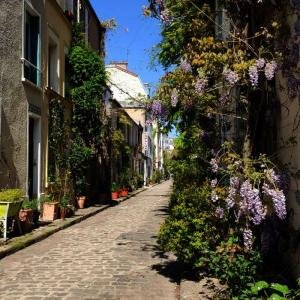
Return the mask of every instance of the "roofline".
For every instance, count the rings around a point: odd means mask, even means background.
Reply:
[[[89,7],[92,12],[96,18],[98,22],[99,29],[103,30],[101,31],[106,31],[106,28],[102,25],[98,16],[95,10],[90,2],[90,0],[84,0],[85,2]]]
[[[107,67],[105,68],[115,68],[126,73],[128,73],[128,74],[138,78],[140,77],[135,73],[131,71],[125,69],[119,66],[113,64],[109,64],[105,66]]]

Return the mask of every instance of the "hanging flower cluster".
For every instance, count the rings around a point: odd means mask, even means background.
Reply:
[[[265,219],[267,215],[275,214],[279,219],[283,220],[287,217],[286,204],[286,198],[282,187],[283,177],[275,172],[270,161],[264,155],[255,160],[244,160],[232,150],[230,145],[228,143],[210,162],[212,173],[222,179],[219,180],[215,178],[211,181],[211,200],[217,206],[216,211],[216,216],[222,217],[226,214],[221,213],[220,209],[222,205],[227,212],[233,214],[243,233],[245,249],[250,250],[252,246],[253,238],[251,231],[251,227],[260,225]],[[220,194],[220,187],[225,192]],[[229,180],[229,184],[225,183]],[[259,169],[256,168],[259,164]]]

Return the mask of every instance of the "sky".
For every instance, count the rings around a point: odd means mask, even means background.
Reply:
[[[160,25],[158,21],[152,18],[143,16],[142,11],[142,7],[147,5],[147,0],[90,0],[97,14],[101,21],[115,18],[117,25],[116,29],[108,30],[106,38],[106,62],[123,60],[128,61],[128,69],[138,74],[144,83],[150,84],[151,90],[152,94],[160,78],[164,73],[160,66],[153,66],[151,58],[151,53],[153,48],[160,40]]]

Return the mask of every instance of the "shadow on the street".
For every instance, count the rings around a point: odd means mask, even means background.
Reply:
[[[151,267],[152,270],[154,270],[161,275],[167,278],[172,282],[177,282],[175,283],[179,284],[181,279],[181,274],[182,274],[184,270],[184,266],[180,263],[176,261],[167,261],[167,262],[156,264]]]
[[[169,211],[168,206],[161,206],[163,207],[154,210],[151,212],[154,212],[155,216],[165,216],[169,214]]]

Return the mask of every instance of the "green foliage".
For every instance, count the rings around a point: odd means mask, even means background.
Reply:
[[[103,154],[103,151],[106,147],[106,141],[103,137],[107,131],[107,123],[103,111],[102,97],[104,89],[106,88],[106,74],[103,59],[94,51],[85,44],[80,33],[80,25],[74,25],[72,47],[68,58],[70,73],[70,82],[71,88],[70,93],[73,103],[72,130],[72,141],[69,159],[72,177],[74,182],[74,190],[77,195],[82,195],[86,194],[89,186],[88,177],[88,171],[93,161],[99,161],[98,157]]]
[[[65,180],[69,171],[69,167],[68,158],[70,149],[70,145],[68,141],[70,140],[70,123],[68,127],[68,125],[65,116],[65,108],[62,101],[56,98],[50,99],[49,108],[49,181],[56,181],[59,177],[59,180]]]
[[[39,201],[39,202],[42,207],[43,203],[50,203],[57,202],[57,201],[54,196],[50,194],[48,195],[44,194],[40,196]]]
[[[195,267],[206,267],[210,257],[210,252],[217,244],[220,237],[220,234],[217,229],[210,214],[210,206],[209,193],[208,189],[204,187],[200,188],[195,186],[191,186],[183,190],[178,190],[172,195],[170,207],[170,214],[161,228],[158,237],[158,242],[162,249],[166,251],[172,251],[178,258],[180,260]]]
[[[247,283],[253,281],[257,273],[258,265],[262,262],[261,257],[259,252],[253,250],[248,252],[244,252],[240,246],[237,239],[230,237],[227,242],[222,242],[217,248],[215,252],[211,254],[211,259],[210,259],[208,268],[210,273],[218,278],[222,281],[227,283],[233,293],[238,291],[247,285]]]
[[[112,182],[111,187],[111,192],[115,192],[119,190],[120,189],[119,185],[115,182]]]
[[[122,170],[120,176],[120,183],[121,187],[125,188],[129,187],[130,183],[130,179],[132,175],[131,174],[131,170],[128,168],[126,168]]]
[[[60,203],[61,204],[59,204],[61,208],[66,208],[69,204],[69,196],[67,195],[65,195],[61,198]]]
[[[159,170],[155,170],[151,178],[151,181],[154,183],[159,183],[163,180],[164,176],[163,172]]]
[[[38,210],[38,200],[36,199],[25,199],[22,204],[22,209],[27,209]]]
[[[5,189],[0,191],[0,202],[13,202],[21,200],[24,196],[24,194],[23,190],[19,189]]]
[[[276,283],[269,283],[265,281],[258,281],[253,283],[248,284],[248,288],[242,291],[239,296],[233,298],[233,300],[241,300],[252,299],[254,300],[259,299],[276,300],[293,299],[297,299],[300,295],[300,289],[296,290],[292,290],[287,286],[282,284]]]

